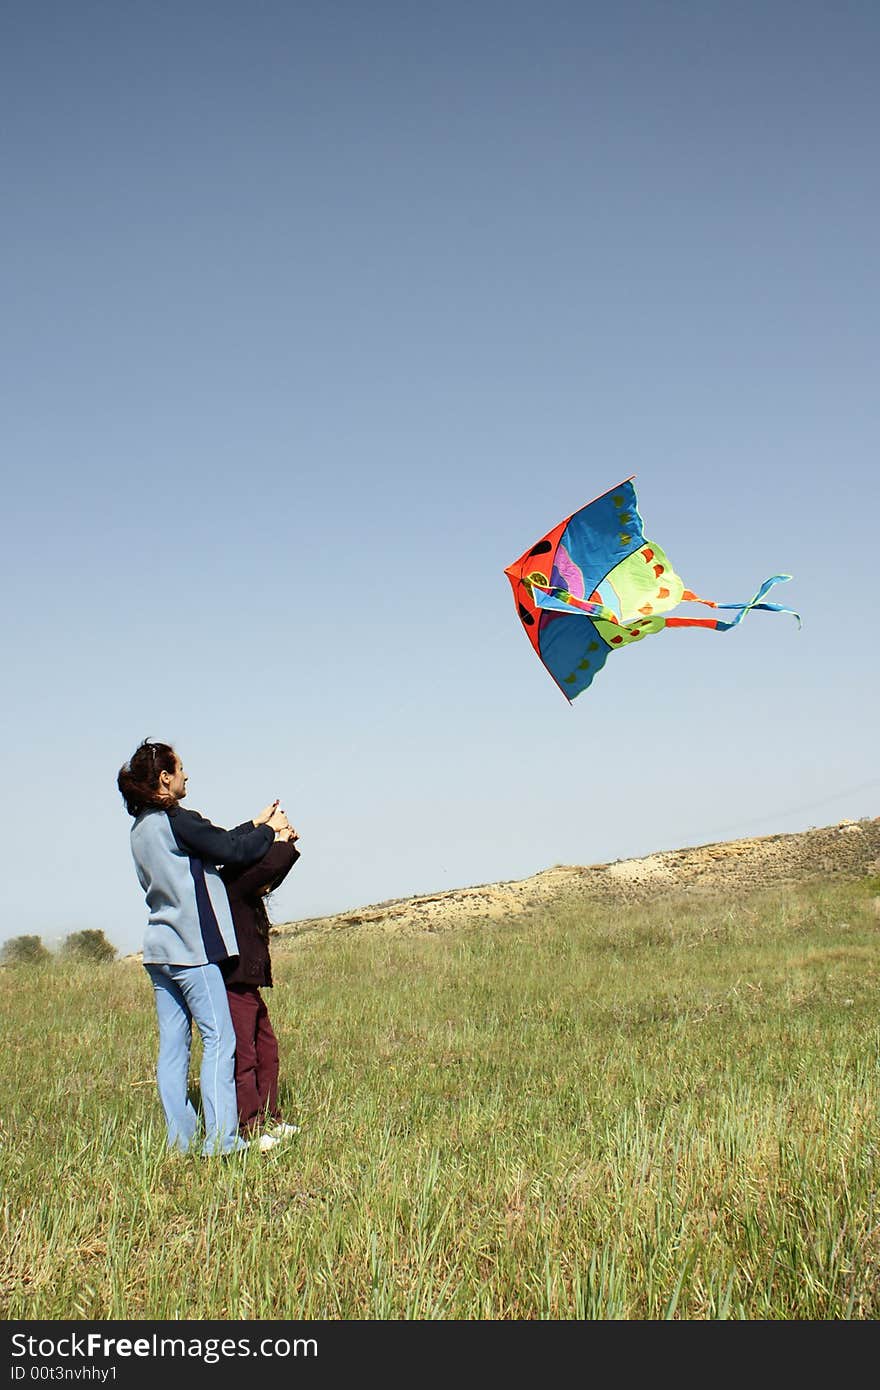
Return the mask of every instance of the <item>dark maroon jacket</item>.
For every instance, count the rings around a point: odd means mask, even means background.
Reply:
[[[224,866],[219,870],[226,887],[240,955],[220,964],[226,985],[272,986],[269,940],[270,925],[264,901],[265,891],[272,891],[280,884],[300,855],[294,843],[275,840],[262,858],[249,866]]]

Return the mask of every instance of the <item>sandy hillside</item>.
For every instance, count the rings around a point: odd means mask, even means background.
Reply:
[[[374,933],[437,932],[468,922],[516,916],[561,896],[579,895],[594,901],[639,902],[664,894],[738,893],[775,885],[839,875],[853,877],[880,873],[880,817],[858,821],[844,820],[833,825],[796,834],[779,834],[656,852],[642,858],[588,865],[556,866],[523,880],[491,883],[392,900],[320,918],[303,919],[280,924],[272,929],[275,947],[311,933],[366,931]]]

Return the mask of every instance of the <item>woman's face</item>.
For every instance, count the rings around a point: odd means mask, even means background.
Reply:
[[[176,802],[182,800],[186,794],[187,776],[179,757],[175,754],[175,771],[170,773],[163,771],[159,774],[160,789],[164,794]]]

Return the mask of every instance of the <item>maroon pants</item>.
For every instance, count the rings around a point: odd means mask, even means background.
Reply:
[[[258,1129],[265,1119],[280,1119],[278,1103],[279,1052],[276,1036],[270,1022],[267,1007],[257,986],[231,985],[226,988],[236,1039],[235,1068],[234,1072],[240,1129],[244,1134]]]

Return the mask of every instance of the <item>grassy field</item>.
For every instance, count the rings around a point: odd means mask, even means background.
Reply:
[[[316,935],[275,950],[276,988],[267,995],[282,1049],[283,1100],[303,1133],[267,1155],[222,1162],[167,1155],[154,1080],[156,1033],[149,982],[138,964],[11,967],[0,972],[4,1049],[0,1133],[3,1178],[0,1313],[6,1319],[874,1319],[880,1316],[880,1067],[880,881],[867,879],[728,902],[659,902],[652,910],[564,906],[530,920],[433,936]]]

